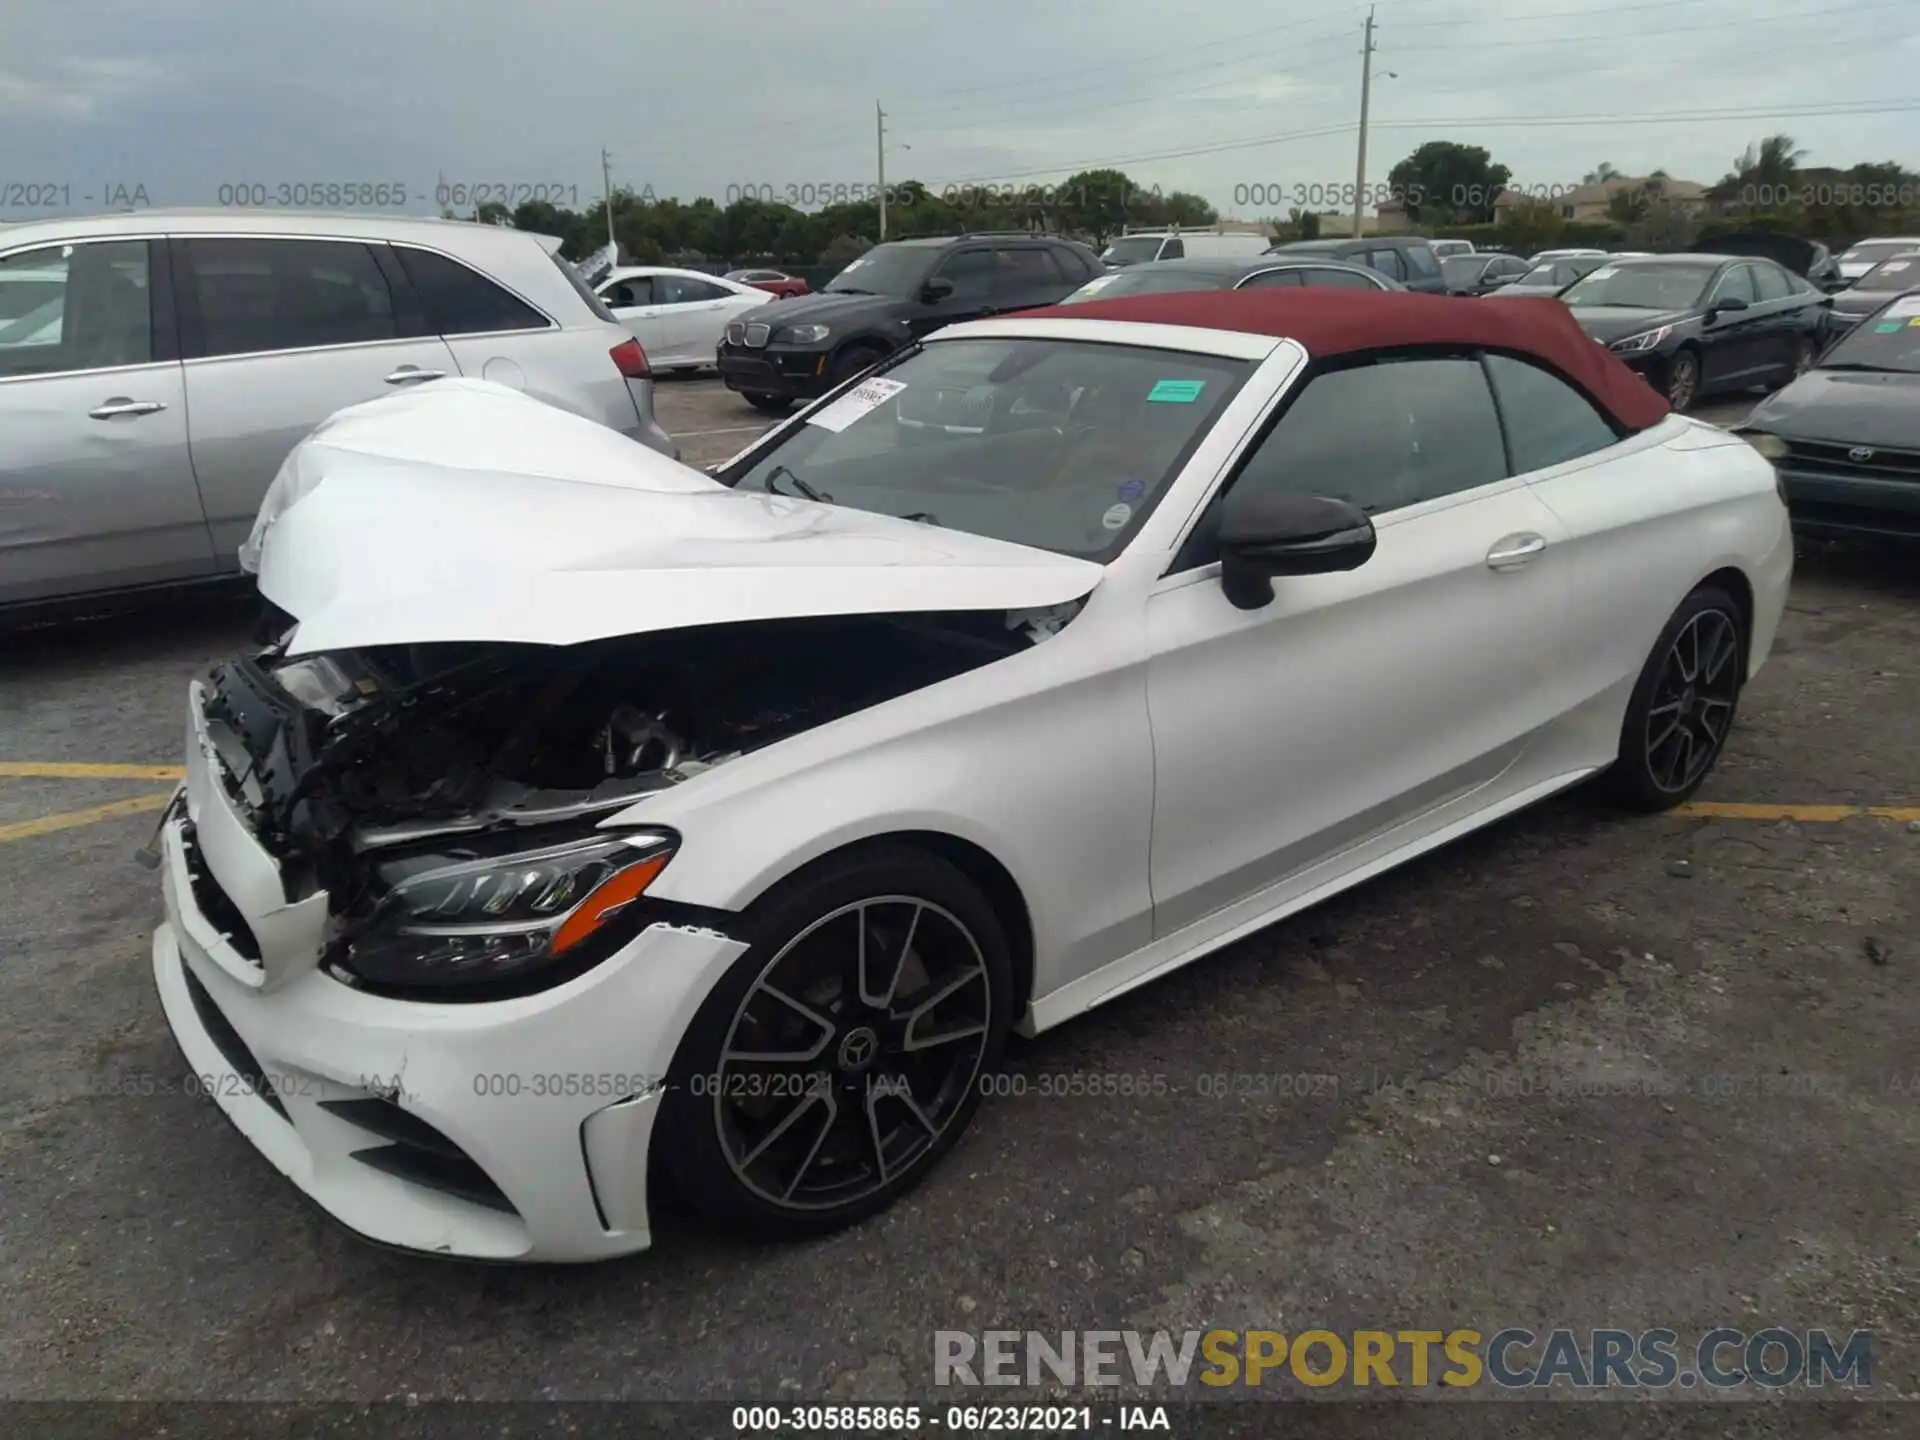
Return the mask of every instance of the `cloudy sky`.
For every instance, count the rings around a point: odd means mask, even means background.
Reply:
[[[234,0],[6,0],[0,7],[0,200],[13,202],[0,218],[27,219],[19,185],[64,186],[68,209],[96,209],[107,185],[142,186],[153,204],[215,204],[222,186],[364,181],[406,186],[425,211],[438,180],[566,187],[587,203],[599,195],[601,146],[611,149],[616,182],[689,198],[763,187],[871,184],[875,172],[874,102],[889,111],[889,174],[934,184],[1044,185],[1091,164],[1116,164],[1142,183],[1200,191],[1229,213],[1285,209],[1246,203],[1254,187],[1336,186],[1353,180],[1363,6],[1290,7],[1236,0],[1179,6],[1142,0],[528,0],[337,0],[301,6]],[[1891,158],[1920,167],[1920,2],[1884,0],[1380,0],[1369,173],[1373,182],[1421,141],[1443,137],[1486,146],[1526,186],[1566,186],[1597,163],[1712,182],[1750,140],[1784,129],[1820,164]]]

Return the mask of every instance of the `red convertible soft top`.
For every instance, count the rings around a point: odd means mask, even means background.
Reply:
[[[1293,338],[1315,358],[1417,346],[1468,346],[1523,355],[1546,364],[1580,388],[1621,426],[1633,432],[1656,424],[1670,412],[1666,399],[1582,330],[1564,303],[1552,298],[1470,298],[1331,287],[1271,287],[1240,291],[1175,292],[1100,300],[1023,312],[1021,318],[1102,320],[1177,325]]]

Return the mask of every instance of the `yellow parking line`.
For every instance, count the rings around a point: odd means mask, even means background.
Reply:
[[[1920,821],[1920,806],[1879,806],[1812,804],[1762,804],[1695,802],[1676,807],[1676,813],[1693,817],[1748,820],[1790,820],[1813,823],[1831,823],[1857,818],[1874,818],[1909,822]]]
[[[179,780],[185,775],[181,766],[94,763],[24,762],[0,762],[0,777],[13,778]]]
[[[55,813],[29,820],[0,826],[0,843],[32,837],[85,826],[120,816],[156,811],[164,807],[172,797],[172,791],[126,799],[71,812]]]

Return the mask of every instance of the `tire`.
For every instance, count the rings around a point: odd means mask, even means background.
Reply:
[[[885,1208],[925,1177],[963,1133],[982,1097],[982,1080],[998,1061],[1015,1016],[1010,948],[998,916],[979,888],[954,865],[913,847],[888,844],[856,849],[807,867],[748,908],[738,932],[749,947],[701,1005],[676,1054],[654,1147],[674,1187],[697,1213],[768,1238],[834,1231]],[[856,935],[864,932],[867,958],[855,1003]],[[897,956],[884,992],[873,957]],[[741,1058],[741,1053],[794,1057],[787,1065]]]
[[[1700,361],[1697,352],[1690,349],[1682,349],[1676,353],[1669,365],[1666,378],[1665,393],[1671,408],[1677,413],[1683,413],[1700,399]]]
[[[1605,778],[1611,797],[1628,810],[1651,814],[1686,802],[1710,772],[1734,723],[1744,674],[1747,637],[1745,617],[1735,598],[1715,586],[1702,586],[1687,597],[1664,628],[1634,688],[1623,723],[1618,757]]]
[[[829,388],[840,385],[886,357],[890,352],[878,346],[867,344],[854,344],[845,348],[835,356],[830,368],[828,382]]]
[[[756,393],[744,393],[743,397],[757,411],[772,416],[784,416],[791,412],[793,401],[787,398],[768,394]]]
[[[1780,383],[1780,388],[1791,384],[1805,374],[1811,367],[1817,355],[1817,346],[1811,338],[1803,337],[1797,342],[1791,370]]]

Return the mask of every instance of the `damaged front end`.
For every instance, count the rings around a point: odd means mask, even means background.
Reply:
[[[555,985],[604,959],[647,923],[646,887],[671,860],[679,837],[661,828],[598,829],[617,810],[742,755],[1012,654],[1054,634],[1079,606],[1011,617],[1004,612],[859,616],[744,622],[563,646],[504,643],[441,643],[286,656],[282,644],[217,667],[205,681],[204,721],[227,790],[254,836],[278,861],[289,904],[325,892],[328,915],[323,963],[338,980],[387,993],[480,1000]]]

